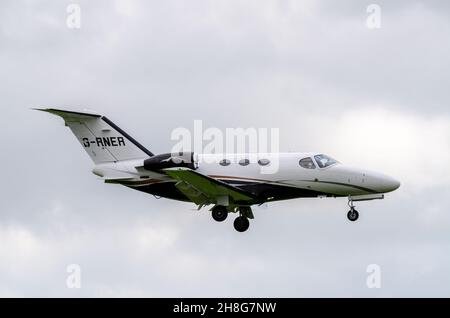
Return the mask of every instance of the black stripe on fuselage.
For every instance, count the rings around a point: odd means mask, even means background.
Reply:
[[[119,127],[116,125],[110,120],[105,116],[103,116],[102,119],[114,129],[116,130],[132,143],[142,151],[146,154],[151,157],[155,155],[147,149],[132,137]]]
[[[261,184],[261,182],[254,181],[240,180],[222,179],[217,179],[220,181],[231,185],[244,184]]]
[[[311,180],[299,180],[297,181],[316,183],[332,184],[337,185],[348,187],[360,190],[371,193],[378,193],[378,192],[372,189],[355,185],[351,184],[336,182],[329,181]],[[228,179],[221,179],[221,181],[229,183],[234,185],[249,184],[264,184],[264,183],[253,181],[242,180],[238,178],[234,179],[230,179],[226,178]],[[274,181],[274,182],[269,184],[278,184],[283,185],[282,182]],[[284,185],[284,186],[289,187],[288,185]]]
[[[350,184],[342,183],[338,182],[314,180],[298,180],[300,181],[307,182],[322,183],[327,184],[331,184],[343,186],[349,187],[364,191],[372,193],[378,193],[377,191],[364,187],[354,185]]]

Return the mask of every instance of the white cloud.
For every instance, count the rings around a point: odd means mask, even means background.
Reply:
[[[31,231],[21,226],[10,226],[6,227],[2,226],[0,229],[0,240],[3,244],[0,244],[0,258],[5,261],[3,264],[9,264],[13,269],[18,263],[23,264],[27,264],[34,256],[41,254],[45,251],[45,247],[42,243],[39,238],[34,235]]]
[[[136,1],[132,0],[131,1],[119,0],[115,0],[114,2],[114,6],[118,13],[125,16],[129,18],[131,18],[136,15],[139,11],[138,5],[137,5]]]
[[[136,243],[136,247],[139,249],[140,253],[146,253],[153,252],[164,251],[172,247],[177,239],[178,238],[178,234],[176,229],[172,227],[157,226],[153,226],[143,225],[145,226],[140,226],[134,229],[132,234]]]
[[[389,107],[376,106],[345,111],[336,118],[321,117],[312,121],[317,124],[321,123],[322,129],[318,129],[318,136],[323,132],[324,144],[346,162],[376,169],[381,169],[401,180],[404,187],[416,192],[428,188],[450,186],[450,180],[441,176],[450,174],[450,117],[433,115],[426,116],[413,112],[393,110]],[[332,132],[332,136],[328,136],[326,132]],[[325,140],[329,137],[329,143]]]

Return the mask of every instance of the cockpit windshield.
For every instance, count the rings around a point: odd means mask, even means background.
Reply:
[[[338,163],[336,160],[328,156],[323,154],[319,154],[319,155],[314,156],[315,160],[320,168],[324,168],[335,164]]]

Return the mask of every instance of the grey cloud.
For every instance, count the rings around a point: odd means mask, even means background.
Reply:
[[[192,128],[194,119],[202,119],[207,127],[281,127],[282,150],[333,149],[348,160],[359,155],[350,142],[338,139],[341,149],[332,148],[328,138],[344,138],[334,131],[327,131],[324,122],[345,121],[340,114],[377,106],[406,116],[418,116],[431,125],[436,116],[448,120],[449,30],[447,2],[382,2],[382,29],[365,29],[366,9],[359,1],[329,2],[194,1],[183,4],[177,1],[130,1],[134,6],[127,9],[108,1],[81,1],[82,29],[70,30],[65,27],[66,3],[50,1],[4,1],[0,13],[0,72],[2,171],[0,210],[0,294],[30,296],[304,296],[449,296],[448,218],[448,189],[437,184],[421,188],[421,174],[382,201],[360,204],[361,223],[349,225],[345,218],[346,200],[298,200],[273,204],[267,209],[258,208],[250,232],[243,235],[233,232],[230,219],[224,225],[213,222],[206,212],[192,212],[193,205],[163,200],[117,186],[104,185],[90,172],[92,164],[60,119],[29,110],[39,106],[91,108],[106,114],[155,153],[168,151],[172,145],[169,133],[178,126]],[[82,290],[66,289],[66,265],[77,262],[82,268]],[[382,289],[366,288],[366,266],[375,262],[382,267]],[[403,172],[416,169],[406,157],[424,155],[418,152],[405,155]],[[387,159],[402,154],[385,153]]]

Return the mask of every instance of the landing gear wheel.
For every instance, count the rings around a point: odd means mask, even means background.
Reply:
[[[225,221],[228,215],[228,213],[227,208],[223,206],[215,206],[212,210],[212,216],[215,221],[220,222]]]
[[[249,219],[243,216],[240,216],[236,218],[234,222],[234,228],[239,232],[245,232],[249,227]]]
[[[357,210],[352,208],[347,214],[348,219],[353,222],[357,220],[359,218],[359,214]]]

